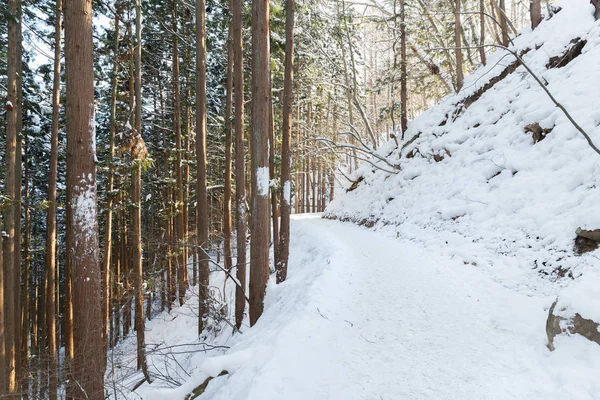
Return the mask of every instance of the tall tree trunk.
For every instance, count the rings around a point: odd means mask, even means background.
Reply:
[[[462,31],[460,14],[461,12],[461,0],[456,0],[455,13],[455,18],[454,37],[455,41],[456,63],[456,89],[458,93],[462,88],[464,79],[463,70],[463,60],[461,38],[461,29]]]
[[[8,387],[6,365],[7,361],[6,354],[6,348],[5,344],[6,340],[5,319],[5,301],[4,278],[3,255],[3,235],[0,235],[0,309],[2,312],[0,315],[0,396],[6,393]],[[0,212],[0,227],[2,227],[2,216]]]
[[[209,309],[208,305],[209,265],[208,255],[205,250],[208,246],[209,219],[208,212],[206,154],[206,49],[205,38],[206,40],[205,20],[206,4],[205,0],[196,0],[196,77],[197,81],[196,94],[196,146],[197,168],[197,198],[198,230],[197,234],[200,253],[199,272],[199,314],[198,335],[202,333],[204,326],[204,321],[207,317]]]
[[[174,112],[173,117],[173,123],[176,145],[176,163],[175,167],[176,179],[176,227],[177,249],[177,269],[176,267],[177,283],[179,288],[178,295],[179,305],[183,304],[186,289],[184,281],[184,270],[187,266],[184,254],[184,238],[185,234],[183,200],[182,155],[181,120],[180,103],[179,63],[178,48],[178,19],[177,0],[173,0],[173,5],[173,105]]]
[[[290,226],[291,202],[291,145],[292,129],[293,83],[294,57],[294,20],[295,4],[294,0],[286,0],[286,36],[283,109],[281,165],[281,215],[280,238],[279,243],[280,249],[278,262],[276,266],[276,283],[284,282],[287,276],[289,254]]]
[[[49,379],[49,398],[53,400],[57,399],[57,382],[58,378],[57,371],[56,314],[55,280],[56,274],[56,241],[57,237],[56,218],[57,176],[58,147],[59,109],[60,105],[61,49],[62,14],[62,0],[56,0],[55,33],[54,71],[53,82],[52,105],[51,147],[48,194],[49,205],[47,216],[46,250],[45,259],[47,285],[46,290],[46,308],[47,340],[49,363],[48,375]]]
[[[251,228],[252,235],[250,257],[250,304],[249,313],[251,326],[255,324],[263,312],[264,304],[264,299],[269,272],[269,167],[268,160],[269,106],[270,55],[269,30],[269,0],[252,0],[252,143],[251,171],[252,203]]]
[[[542,19],[541,12],[541,0],[530,0],[530,9],[531,25],[532,29],[534,29],[540,24]]]
[[[232,126],[231,121],[233,97],[233,36],[233,25],[230,23],[229,30],[227,48],[227,66],[226,89],[225,126],[225,162],[224,185],[223,210],[224,261],[224,266],[227,271],[231,271],[232,267],[232,229],[231,208],[232,186]],[[225,296],[225,289],[222,295]]]
[[[94,84],[92,29],[92,0],[65,0],[65,50],[67,110],[67,185],[70,189],[67,199],[67,207],[70,211],[72,235],[71,247],[67,249],[72,255],[73,281],[73,322],[74,328],[73,393],[75,398],[81,397],[93,400],[102,400],[104,396],[104,358],[102,350],[102,325],[101,286],[97,213]]]
[[[142,106],[141,67],[142,58],[141,25],[141,0],[136,0],[135,6],[136,12],[135,71],[135,119],[134,142],[131,147],[133,163],[132,167],[131,200],[133,204],[132,221],[133,250],[132,255],[132,271],[134,272],[135,286],[135,323],[137,343],[137,368],[142,370],[146,380],[151,383],[148,373],[146,359],[144,334],[145,329],[144,306],[141,225],[141,165],[146,155],[146,148],[142,136]]]
[[[486,65],[486,59],[485,46],[484,48],[485,42],[485,0],[480,0],[479,4],[479,8],[480,14],[479,12],[480,24],[480,35],[479,52],[482,65]]]
[[[246,275],[246,193],[245,189],[246,183],[245,158],[244,117],[244,77],[243,54],[242,23],[242,0],[232,0],[233,47],[234,81],[234,97],[235,109],[234,113],[235,143],[235,166],[236,188],[235,198],[236,210],[236,244],[237,248],[236,259],[236,277],[241,286],[236,288],[235,311],[236,328],[240,328],[242,324],[246,301],[245,294],[247,280]]]
[[[272,236],[273,242],[274,264],[276,266],[279,260],[279,223],[278,214],[277,193],[275,189],[271,189],[271,182],[275,180],[276,175],[275,160],[275,153],[276,145],[274,125],[273,95],[272,88],[272,77],[269,77],[269,175],[270,203],[272,222]]]
[[[19,1],[17,13],[18,17],[17,32],[17,104],[17,132],[15,174],[15,192],[17,197],[14,211],[15,213],[15,242],[14,259],[15,281],[13,289],[15,310],[14,333],[16,354],[15,371],[17,382],[17,390],[27,396],[27,388],[21,386],[24,377],[22,373],[22,362],[23,356],[21,342],[21,269],[21,243],[22,237],[21,233],[22,197],[22,147],[23,95],[22,78],[23,74],[22,65],[22,2]]]
[[[506,13],[505,0],[499,0],[498,7],[499,12],[500,16],[500,21],[502,37],[502,45],[508,48],[509,42],[508,20]]]
[[[407,128],[408,121],[407,116],[408,103],[407,96],[407,52],[406,23],[405,0],[400,0],[400,13],[401,25],[400,29],[401,41],[401,71],[400,86],[401,95],[400,93],[401,107],[401,127],[402,131],[401,138],[403,141]]]
[[[115,11],[114,29],[115,41],[114,40],[113,54],[114,60],[113,65],[111,89],[111,105],[110,124],[109,155],[110,161],[107,188],[107,204],[105,228],[104,249],[104,254],[102,270],[103,318],[103,348],[105,356],[108,347],[109,337],[109,319],[110,301],[111,297],[110,292],[110,271],[112,252],[112,229],[114,177],[115,173],[114,165],[115,147],[117,99],[118,72],[119,38],[120,10]]]
[[[15,263],[15,241],[20,239],[15,237],[16,213],[16,203],[19,197],[16,186],[17,130],[19,111],[17,74],[18,70],[18,49],[21,45],[18,39],[18,26],[20,19],[18,12],[20,5],[20,0],[8,0],[8,11],[16,18],[8,20],[7,91],[6,119],[7,123],[5,155],[6,164],[5,187],[5,195],[8,201],[4,209],[4,236],[3,247],[4,262],[3,267],[5,280],[4,305],[6,362],[6,388],[8,393],[17,392],[16,360],[18,356],[18,350],[16,346],[16,329],[15,322],[17,313],[14,292],[13,290],[18,280],[18,276],[14,267]]]

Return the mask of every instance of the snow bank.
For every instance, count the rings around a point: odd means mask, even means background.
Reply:
[[[533,291],[556,294],[556,285],[565,286],[572,280],[563,277],[576,278],[587,270],[600,267],[598,259],[592,253],[579,257],[572,252],[576,228],[599,229],[600,221],[597,205],[600,198],[600,156],[589,147],[584,138],[552,102],[522,65],[496,83],[471,104],[472,96],[515,62],[514,56],[501,49],[489,57],[488,63],[465,80],[464,89],[458,94],[451,95],[410,123],[406,136],[409,141],[394,150],[381,153],[389,162],[399,166],[399,173],[391,174],[365,164],[356,171],[355,178],[364,178],[356,189],[339,196],[328,206],[325,217],[364,223],[389,230],[401,237],[416,241],[488,270],[506,286],[528,293]],[[591,137],[596,144],[600,144],[600,68],[600,22],[594,22],[593,8],[587,0],[560,1],[563,9],[532,32],[527,29],[515,39],[511,50],[521,55],[525,63],[547,84],[547,88]],[[580,55],[561,68],[545,68],[552,58],[563,54],[575,39],[587,41]],[[527,125],[537,123],[544,129],[552,129],[543,140],[534,144],[531,133],[525,131]],[[387,169],[387,164],[372,160]]]

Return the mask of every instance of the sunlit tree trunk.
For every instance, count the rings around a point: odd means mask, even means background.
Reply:
[[[13,289],[17,283],[18,276],[14,267],[15,263],[15,241],[19,239],[15,237],[16,202],[19,195],[15,184],[16,180],[18,105],[18,85],[17,81],[18,61],[18,48],[21,44],[18,39],[18,26],[20,22],[19,9],[19,0],[8,0],[8,10],[14,18],[8,20],[7,86],[6,124],[5,164],[5,195],[8,201],[4,208],[3,247],[3,270],[5,279],[4,304],[3,314],[4,320],[4,331],[6,354],[6,370],[5,374],[6,380],[6,393],[13,393],[17,391],[16,361],[18,356],[18,350],[16,346],[16,326],[15,322],[17,313],[14,293]]]
[[[227,46],[226,100],[225,113],[225,161],[224,184],[223,211],[223,236],[224,266],[227,271],[231,271],[232,267],[232,227],[231,208],[232,186],[232,129],[231,118],[232,114],[233,92],[233,25],[230,23]],[[225,289],[223,294],[225,297]]]
[[[283,105],[282,140],[281,163],[281,214],[280,239],[279,243],[280,249],[279,259],[276,268],[276,280],[278,284],[286,280],[287,274],[289,254],[290,228],[291,200],[291,143],[292,133],[293,81],[294,59],[294,22],[295,4],[294,0],[286,0],[286,37]]]
[[[107,198],[104,246],[104,254],[102,270],[103,316],[103,347],[105,355],[108,347],[109,335],[109,320],[110,298],[111,300],[109,281],[110,283],[110,271],[112,252],[112,230],[114,175],[115,173],[113,160],[115,153],[116,117],[117,103],[118,63],[117,58],[119,54],[119,26],[120,18],[119,11],[115,12],[114,29],[114,34],[115,38],[113,52],[114,61],[112,74],[111,93],[111,102],[109,156],[110,160],[109,165],[110,171],[108,175],[107,190],[108,194]]]
[[[74,397],[95,400],[104,400],[104,357],[102,349],[102,323],[101,288],[97,210],[96,177],[96,160],[92,23],[92,0],[65,0],[65,41],[67,136],[67,185],[70,189],[67,199],[67,207],[70,211],[72,239],[68,250],[71,254],[73,273],[73,301],[74,355],[71,385]]]
[[[46,251],[45,257],[46,275],[46,308],[47,340],[49,363],[48,375],[49,379],[49,396],[51,400],[57,399],[57,358],[56,327],[56,316],[55,312],[56,306],[55,288],[56,266],[56,241],[57,237],[56,218],[57,178],[58,146],[59,113],[60,101],[60,80],[61,74],[60,69],[62,17],[62,0],[56,0],[54,69],[52,99],[52,116],[50,162],[48,194],[48,200],[49,204],[47,216]]]
[[[236,188],[235,198],[236,214],[236,277],[241,286],[236,288],[235,311],[236,328],[241,328],[245,308],[246,272],[246,192],[245,149],[244,126],[244,77],[243,54],[242,23],[242,0],[232,0],[233,50],[233,60],[234,100],[235,108],[234,112],[235,144],[235,166]]]
[[[209,223],[207,189],[206,185],[207,179],[206,154],[206,50],[206,41],[205,19],[206,5],[205,0],[196,0],[196,77],[197,81],[196,94],[196,146],[197,168],[197,198],[198,230],[197,235],[200,253],[199,268],[199,314],[198,335],[202,333],[204,326],[204,321],[208,315],[208,303],[209,265],[208,254],[204,251],[208,246]]]
[[[251,229],[252,235],[250,257],[250,304],[249,313],[251,326],[255,324],[262,314],[264,306],[264,300],[269,270],[269,168],[268,159],[269,107],[270,54],[269,33],[269,0],[252,0],[252,121],[251,172],[252,202]]]

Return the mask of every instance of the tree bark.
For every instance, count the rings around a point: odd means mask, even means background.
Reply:
[[[115,13],[114,30],[115,40],[113,50],[114,61],[113,65],[111,89],[111,102],[109,155],[110,161],[107,188],[108,195],[107,198],[104,246],[104,254],[102,270],[103,316],[103,349],[105,355],[108,347],[110,298],[110,270],[112,251],[112,228],[114,177],[115,172],[113,160],[115,153],[116,120],[117,102],[118,68],[119,64],[117,58],[119,55],[119,30],[120,14],[118,9]]]
[[[207,156],[206,145],[206,42],[205,20],[206,4],[205,0],[196,0],[196,77],[197,81],[196,94],[196,146],[197,168],[197,197],[198,231],[197,235],[200,254],[199,267],[199,312],[198,335],[202,333],[204,326],[204,321],[207,317],[209,309],[208,305],[209,265],[208,255],[204,249],[208,247],[209,217],[208,212],[206,156]]]
[[[246,282],[246,216],[245,212],[246,204],[246,195],[245,190],[246,182],[245,159],[244,116],[244,79],[242,25],[242,0],[232,0],[233,49],[234,81],[234,98],[235,108],[234,112],[235,144],[235,166],[236,188],[235,198],[236,210],[236,243],[237,247],[236,260],[236,277],[240,285],[236,289],[235,314],[236,328],[241,328],[246,302],[245,298]]]
[[[231,23],[229,29],[227,47],[227,65],[226,88],[225,125],[225,162],[224,185],[223,210],[224,262],[225,269],[230,272],[232,268],[232,227],[231,208],[232,186],[232,129],[231,118],[232,114],[233,92],[233,27]]]
[[[252,143],[251,175],[252,199],[251,232],[252,232],[250,264],[250,326],[254,325],[262,314],[264,306],[264,299],[269,272],[269,167],[268,160],[269,106],[270,54],[269,31],[269,0],[252,0]]]
[[[480,12],[479,16],[480,20],[480,43],[479,52],[482,65],[486,65],[485,43],[485,0],[480,0],[479,7]]]
[[[463,70],[463,60],[461,38],[461,20],[460,16],[461,10],[461,0],[456,0],[456,5],[454,35],[455,42],[456,64],[456,89],[458,93],[462,88],[464,79]]]
[[[276,282],[280,283],[286,280],[288,267],[289,255],[290,226],[291,204],[291,151],[293,92],[294,50],[294,24],[295,0],[286,0],[286,29],[285,65],[284,80],[283,106],[282,143],[281,158],[281,186],[280,190],[281,206],[280,238],[279,243],[280,249],[278,262],[276,266]]]
[[[500,16],[500,20],[502,37],[502,45],[506,47],[508,47],[509,43],[509,39],[508,22],[506,14],[505,0],[499,0],[498,7]]]
[[[541,0],[530,0],[530,9],[531,25],[532,29],[534,29],[540,24],[542,20],[541,11]]]
[[[176,229],[177,253],[177,266],[176,270],[178,290],[178,295],[179,305],[183,304],[186,289],[184,279],[185,274],[183,270],[187,267],[184,252],[184,242],[185,230],[184,221],[182,164],[182,151],[180,97],[178,42],[178,19],[177,0],[173,1],[173,106],[174,111],[173,118],[173,127],[175,136],[176,158],[175,172],[176,174]]]
[[[56,306],[55,290],[56,264],[56,240],[57,236],[56,217],[57,179],[58,147],[58,136],[59,120],[61,64],[60,65],[61,51],[62,11],[62,0],[56,0],[55,33],[54,72],[53,80],[51,140],[48,197],[49,206],[47,216],[46,253],[45,257],[46,275],[46,308],[47,340],[49,363],[49,396],[51,400],[57,399],[57,358],[56,327],[56,316],[55,312]]]
[[[271,188],[271,184],[275,179],[276,170],[275,163],[275,153],[276,145],[274,123],[273,96],[272,85],[272,77],[269,75],[269,158],[269,180],[270,200],[270,204],[272,224],[272,235],[274,259],[274,265],[277,265],[279,258],[279,223],[278,212],[277,191],[273,188]]]
[[[401,79],[400,86],[401,95],[400,93],[401,101],[401,126],[402,132],[401,137],[404,141],[404,136],[407,129],[408,120],[407,117],[408,102],[407,93],[407,48],[406,25],[405,0],[400,0],[400,12],[401,26],[400,30],[401,40]]]
[[[70,211],[72,241],[67,251],[71,253],[73,273],[73,318],[74,332],[73,389],[74,398],[81,397],[93,400],[102,400],[104,396],[104,365],[102,349],[101,288],[97,213],[95,124],[93,50],[92,37],[92,0],[65,0],[65,52],[67,105],[67,185],[70,189],[67,199],[67,207]]]
[[[18,350],[16,346],[16,330],[15,321],[17,313],[15,299],[13,290],[18,280],[18,276],[14,267],[15,263],[15,241],[19,239],[15,238],[15,208],[19,197],[16,186],[17,130],[19,111],[17,74],[18,68],[18,49],[21,45],[18,39],[18,26],[20,19],[18,12],[20,5],[20,0],[8,0],[8,10],[14,18],[9,19],[8,24],[7,84],[6,122],[7,120],[5,156],[6,164],[5,187],[5,194],[7,201],[4,211],[3,269],[4,275],[4,319],[6,358],[6,369],[5,373],[6,379],[6,393],[13,393],[17,391],[16,360],[18,356]]]
[[[135,6],[136,12],[136,36],[135,59],[135,94],[136,98],[135,105],[135,141],[131,147],[133,164],[131,188],[131,200],[133,204],[132,221],[132,233],[135,238],[133,245],[132,269],[134,273],[136,297],[135,302],[135,323],[137,343],[137,368],[142,370],[146,380],[151,383],[148,373],[145,352],[145,331],[143,279],[141,224],[141,165],[146,155],[146,148],[142,136],[142,111],[141,64],[142,60],[141,23],[141,0],[136,0]]]

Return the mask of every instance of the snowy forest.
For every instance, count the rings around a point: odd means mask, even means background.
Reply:
[[[596,210],[600,195],[600,0],[37,0],[5,0],[0,10],[0,399],[345,399],[577,399],[600,399],[600,216]]]

